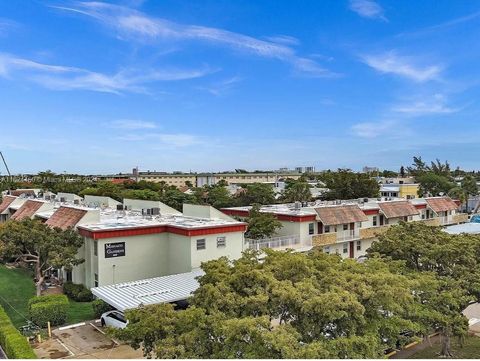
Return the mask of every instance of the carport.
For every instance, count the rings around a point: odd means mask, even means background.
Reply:
[[[187,299],[199,286],[197,278],[205,273],[201,269],[197,269],[191,272],[147,279],[128,282],[105,286],[97,287],[91,289],[92,293],[98,298],[109,304],[120,311],[137,308],[141,306],[163,303],[169,303]]]

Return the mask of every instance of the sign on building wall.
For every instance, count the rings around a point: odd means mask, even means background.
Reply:
[[[125,242],[117,242],[115,243],[106,243],[105,246],[105,258],[110,258],[124,256],[126,255],[125,250]]]

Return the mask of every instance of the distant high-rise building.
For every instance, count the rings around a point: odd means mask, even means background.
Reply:
[[[379,172],[379,168],[378,167],[374,167],[364,166],[362,171],[364,172],[362,173],[370,173]]]

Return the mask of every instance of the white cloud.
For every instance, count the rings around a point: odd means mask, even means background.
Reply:
[[[359,15],[363,17],[374,19],[380,19],[384,21],[388,21],[384,15],[384,10],[379,4],[372,0],[350,0],[349,6],[351,10],[355,12]]]
[[[242,78],[238,76],[233,76],[235,77],[228,78],[212,84],[209,86],[202,87],[198,87],[198,89],[207,91],[208,92],[216,96],[219,96],[223,95],[233,88],[235,85],[243,80]]]
[[[145,85],[148,83],[162,81],[172,81],[190,79],[202,77],[213,71],[207,68],[189,70],[169,69],[160,70],[156,69],[143,70],[129,69],[125,69],[113,74],[105,74],[75,67],[53,65],[45,64],[7,54],[0,54],[0,76],[10,78],[14,76],[21,77],[39,84],[47,88],[54,90],[86,90],[119,94],[123,92],[146,92]]]
[[[331,76],[332,72],[324,68],[313,60],[298,56],[291,46],[297,39],[286,36],[275,37],[269,41],[217,28],[194,25],[183,25],[165,19],[151,17],[139,11],[121,6],[99,2],[77,2],[72,6],[54,6],[55,8],[86,15],[115,30],[120,37],[136,41],[166,40],[175,41],[203,41],[250,53],[258,56],[280,60],[293,65],[296,70],[315,77]]]
[[[363,62],[379,72],[387,74],[392,74],[408,78],[417,82],[424,82],[432,80],[438,80],[443,68],[439,65],[418,65],[418,59],[407,56],[400,56],[394,51],[390,51],[385,53],[372,55],[367,55],[362,57]]]
[[[202,142],[198,136],[190,134],[178,133],[146,133],[142,134],[127,134],[117,137],[117,139],[125,141],[135,141],[148,142],[153,145],[166,145],[178,148],[184,147],[188,147],[194,145],[201,144]]]
[[[432,98],[428,99],[416,100],[410,103],[406,103],[395,106],[392,110],[399,113],[402,113],[409,116],[417,116],[433,114],[449,114],[457,112],[462,109],[449,107],[446,103],[446,97],[440,94],[435,94]]]
[[[265,37],[265,39],[271,42],[272,42],[280,44],[291,45],[295,46],[300,44],[300,41],[296,38],[291,36],[285,35],[276,35],[278,36],[273,36]]]
[[[394,127],[396,123],[392,121],[383,121],[381,122],[365,122],[356,124],[351,127],[352,132],[358,137],[367,138],[375,138],[381,135],[391,131]]]
[[[153,129],[157,128],[157,125],[153,122],[144,121],[140,120],[126,119],[122,119],[120,120],[116,120],[109,123],[108,126],[112,128],[121,129],[137,130],[140,129]]]

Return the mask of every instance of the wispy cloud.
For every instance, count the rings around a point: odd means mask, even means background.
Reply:
[[[123,119],[119,120],[116,120],[109,123],[107,125],[112,128],[119,129],[137,130],[140,129],[153,129],[157,128],[157,124],[153,122],[139,120],[129,119]]]
[[[290,45],[295,46],[300,44],[300,40],[296,38],[291,36],[285,35],[277,35],[275,36],[271,36],[265,37],[265,39],[271,42],[281,44]]]
[[[391,109],[395,112],[404,114],[410,116],[417,116],[438,114],[449,114],[457,112],[461,110],[461,108],[453,108],[447,105],[447,101],[445,96],[441,94],[435,94],[433,97],[425,99],[420,100],[416,100],[412,102],[408,103],[404,103],[396,106]]]
[[[4,18],[0,18],[0,37],[3,36],[4,36],[11,30],[15,28],[19,27],[19,24],[16,22],[12,20]]]
[[[125,141],[140,141],[144,142],[147,141],[152,142],[152,144],[158,145],[158,142],[167,145],[174,147],[188,147],[193,145],[197,145],[202,143],[201,139],[196,135],[180,133],[146,133],[142,134],[128,134],[122,135],[117,137],[117,139]]]
[[[335,74],[313,60],[299,56],[291,46],[295,38],[283,36],[268,41],[218,28],[195,25],[184,25],[164,19],[149,16],[137,10],[121,6],[99,2],[77,2],[70,6],[54,6],[55,8],[88,16],[115,30],[117,35],[122,38],[137,41],[167,40],[172,41],[198,41],[207,42],[267,58],[275,59],[292,64],[297,71],[316,77],[328,77]]]
[[[125,69],[113,74],[106,74],[75,67],[45,64],[7,54],[0,54],[0,76],[7,78],[19,77],[39,84],[47,88],[54,90],[86,90],[119,94],[126,92],[147,92],[145,85],[149,83],[161,81],[172,81],[190,79],[202,77],[212,72],[212,70],[207,68],[189,70],[169,69],[160,70],[156,69],[145,70]]]
[[[362,57],[362,61],[374,69],[381,73],[398,75],[412,80],[416,82],[424,82],[434,80],[438,80],[443,68],[441,65],[420,65],[418,59],[410,56],[400,56],[394,51],[391,51],[372,55],[366,55]]]
[[[220,96],[223,95],[232,89],[235,85],[243,80],[242,78],[238,76],[233,76],[235,77],[228,78],[214,83],[208,86],[198,87],[198,89],[207,91],[208,92],[216,96]]]
[[[372,0],[350,0],[349,8],[353,11],[359,15],[366,18],[376,19],[380,19],[387,22],[387,18],[385,17],[383,8],[379,4]]]
[[[391,131],[394,127],[396,123],[393,121],[382,121],[380,122],[365,122],[356,124],[351,127],[353,134],[359,137],[366,138],[375,138],[386,133]]]

